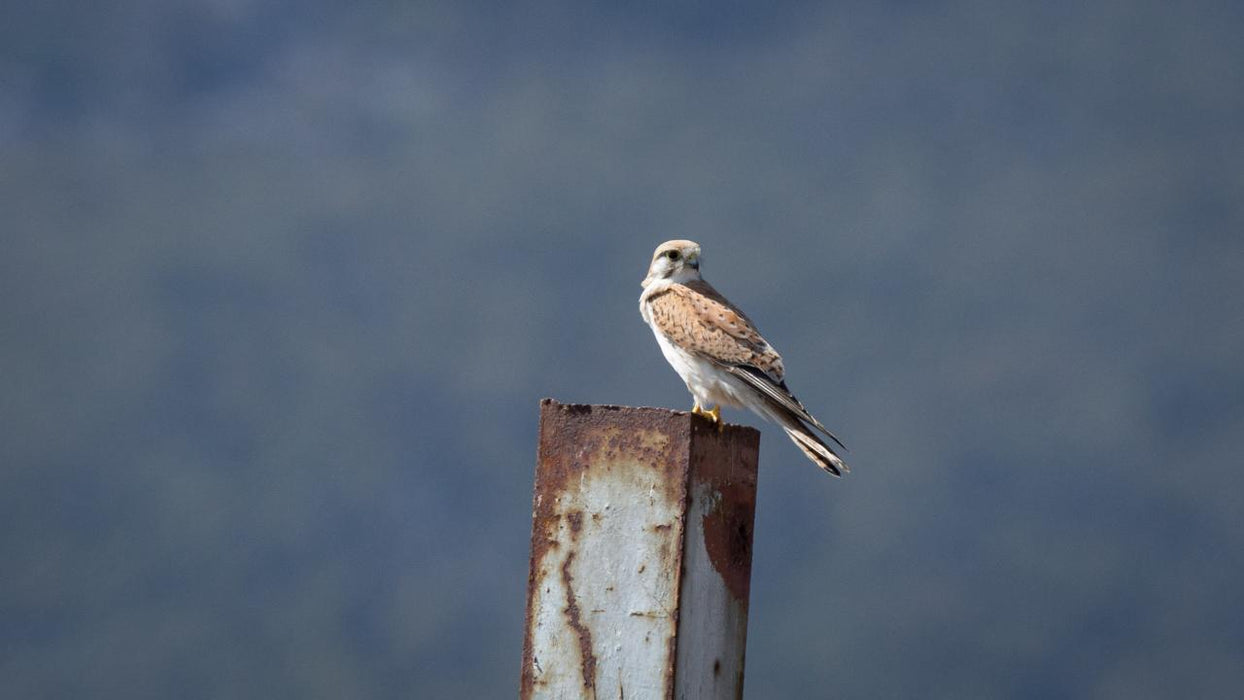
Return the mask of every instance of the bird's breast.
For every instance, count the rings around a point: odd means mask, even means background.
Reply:
[[[682,379],[696,400],[703,406],[722,405],[736,407],[744,405],[742,401],[745,390],[736,379],[708,360],[687,351],[672,341],[654,326],[653,331],[659,345],[666,360]]]

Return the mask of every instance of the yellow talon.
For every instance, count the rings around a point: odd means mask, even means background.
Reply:
[[[691,411],[694,415],[703,416],[710,419],[716,426],[719,432],[723,431],[724,425],[720,418],[720,409],[719,405],[714,405],[713,409],[709,410],[704,409],[696,400]]]
[[[715,405],[712,410],[705,411],[701,414],[708,416],[716,425],[719,432],[725,427],[720,418],[720,409],[719,405]]]

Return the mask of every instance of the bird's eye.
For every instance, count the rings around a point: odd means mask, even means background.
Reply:
[[[671,250],[666,253],[666,257],[672,261],[679,259],[679,252],[675,250]]]

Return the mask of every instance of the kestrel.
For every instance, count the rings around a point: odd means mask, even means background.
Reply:
[[[673,240],[660,244],[654,253],[639,302],[641,316],[652,329],[666,359],[683,380],[694,399],[693,413],[704,415],[720,424],[720,405],[744,407],[781,426],[796,445],[818,466],[837,477],[850,470],[835,451],[811,430],[815,428],[841,447],[846,447],[816,419],[786,387],[782,359],[758,331],[750,319],[700,276],[700,245],[689,240]]]

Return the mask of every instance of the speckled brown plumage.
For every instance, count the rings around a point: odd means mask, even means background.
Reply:
[[[753,366],[764,372],[777,384],[783,382],[784,370],[781,358],[757,331],[751,321],[707,283],[701,280],[695,280],[685,284],[673,284],[649,298],[651,316],[658,329],[679,346],[695,348],[716,360],[724,363]]]

